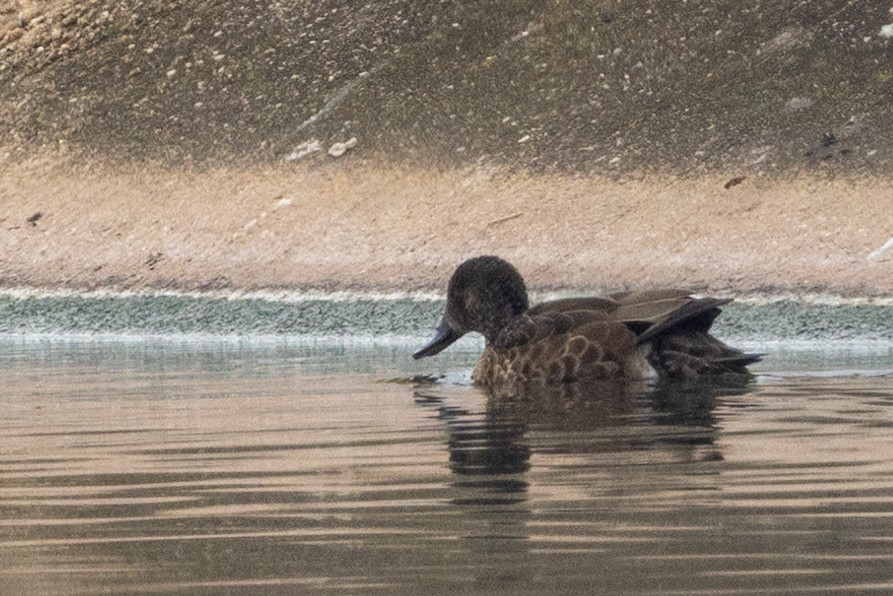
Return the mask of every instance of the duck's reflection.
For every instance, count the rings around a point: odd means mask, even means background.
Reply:
[[[682,483],[690,487],[692,480],[676,478],[689,462],[713,462],[723,459],[715,443],[718,425],[713,412],[720,396],[743,392],[748,388],[698,384],[649,386],[611,383],[602,385],[571,385],[527,391],[510,398],[491,396],[484,398],[477,391],[424,388],[415,389],[416,403],[432,412],[444,424],[452,478],[449,500],[466,523],[457,526],[460,551],[473,562],[469,572],[493,582],[494,573],[515,585],[525,585],[537,580],[537,553],[543,549],[572,547],[577,554],[588,548],[603,548],[578,541],[577,531],[591,524],[613,526],[608,520],[627,519],[632,525],[653,506],[666,507],[659,493]],[[710,484],[708,475],[698,474],[698,482]],[[612,540],[611,530],[606,530],[605,539]]]
[[[536,387],[513,396],[488,396],[481,410],[451,404],[449,392],[440,393],[434,388],[428,387],[415,389],[415,403],[435,411],[446,427],[450,466],[458,478],[475,477],[479,488],[483,478],[492,478],[491,489],[498,494],[517,493],[527,487],[523,475],[531,468],[532,438],[548,436],[548,440],[539,441],[543,449],[551,453],[617,452],[646,449],[674,451],[676,461],[682,456],[690,461],[717,460],[723,458],[715,445],[717,426],[714,411],[718,399],[751,391],[751,385],[717,382],[707,383],[702,380],[697,383],[666,383],[655,385],[610,382],[585,385],[574,384],[551,387]]]

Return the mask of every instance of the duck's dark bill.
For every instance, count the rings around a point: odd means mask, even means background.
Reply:
[[[455,331],[445,323],[441,323],[436,330],[432,339],[413,354],[413,358],[418,359],[428,356],[435,355],[450,345],[461,337],[461,334]]]

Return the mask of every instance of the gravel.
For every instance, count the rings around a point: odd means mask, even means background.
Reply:
[[[623,175],[641,171],[695,173],[732,169],[773,173],[815,169],[826,173],[887,173],[893,163],[893,71],[890,66],[893,39],[881,33],[891,22],[888,3],[845,0],[750,2],[723,0],[671,3],[654,0],[634,3],[562,2],[464,0],[424,3],[397,0],[361,3],[343,1],[151,0],[28,1],[0,3],[0,155],[11,161],[46,152],[115,161],[157,160],[167,164],[281,163],[315,142],[322,148],[357,137],[357,146],[344,158],[444,166],[490,164],[539,172],[560,171]],[[302,161],[331,162],[325,150],[302,155]],[[838,139],[833,147],[821,147],[826,132]]]

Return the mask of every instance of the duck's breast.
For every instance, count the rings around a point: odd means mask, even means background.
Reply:
[[[567,332],[546,337],[510,347],[487,346],[474,372],[475,381],[493,390],[507,384],[527,383],[543,385],[616,379],[637,380],[654,376],[654,370],[637,348],[634,334],[621,324],[598,321],[577,327]]]

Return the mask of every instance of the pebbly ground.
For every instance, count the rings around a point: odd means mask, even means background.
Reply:
[[[409,290],[441,288],[455,264],[471,254],[496,253],[515,261],[535,287],[591,289],[675,285],[726,292],[820,292],[862,296],[890,295],[893,255],[890,166],[893,162],[893,39],[883,34],[893,17],[885,2],[833,0],[742,3],[725,0],[691,2],[402,2],[147,0],[1,0],[0,19],[0,284],[7,286],[220,289],[284,288]],[[336,159],[327,150],[347,141],[352,147]]]

